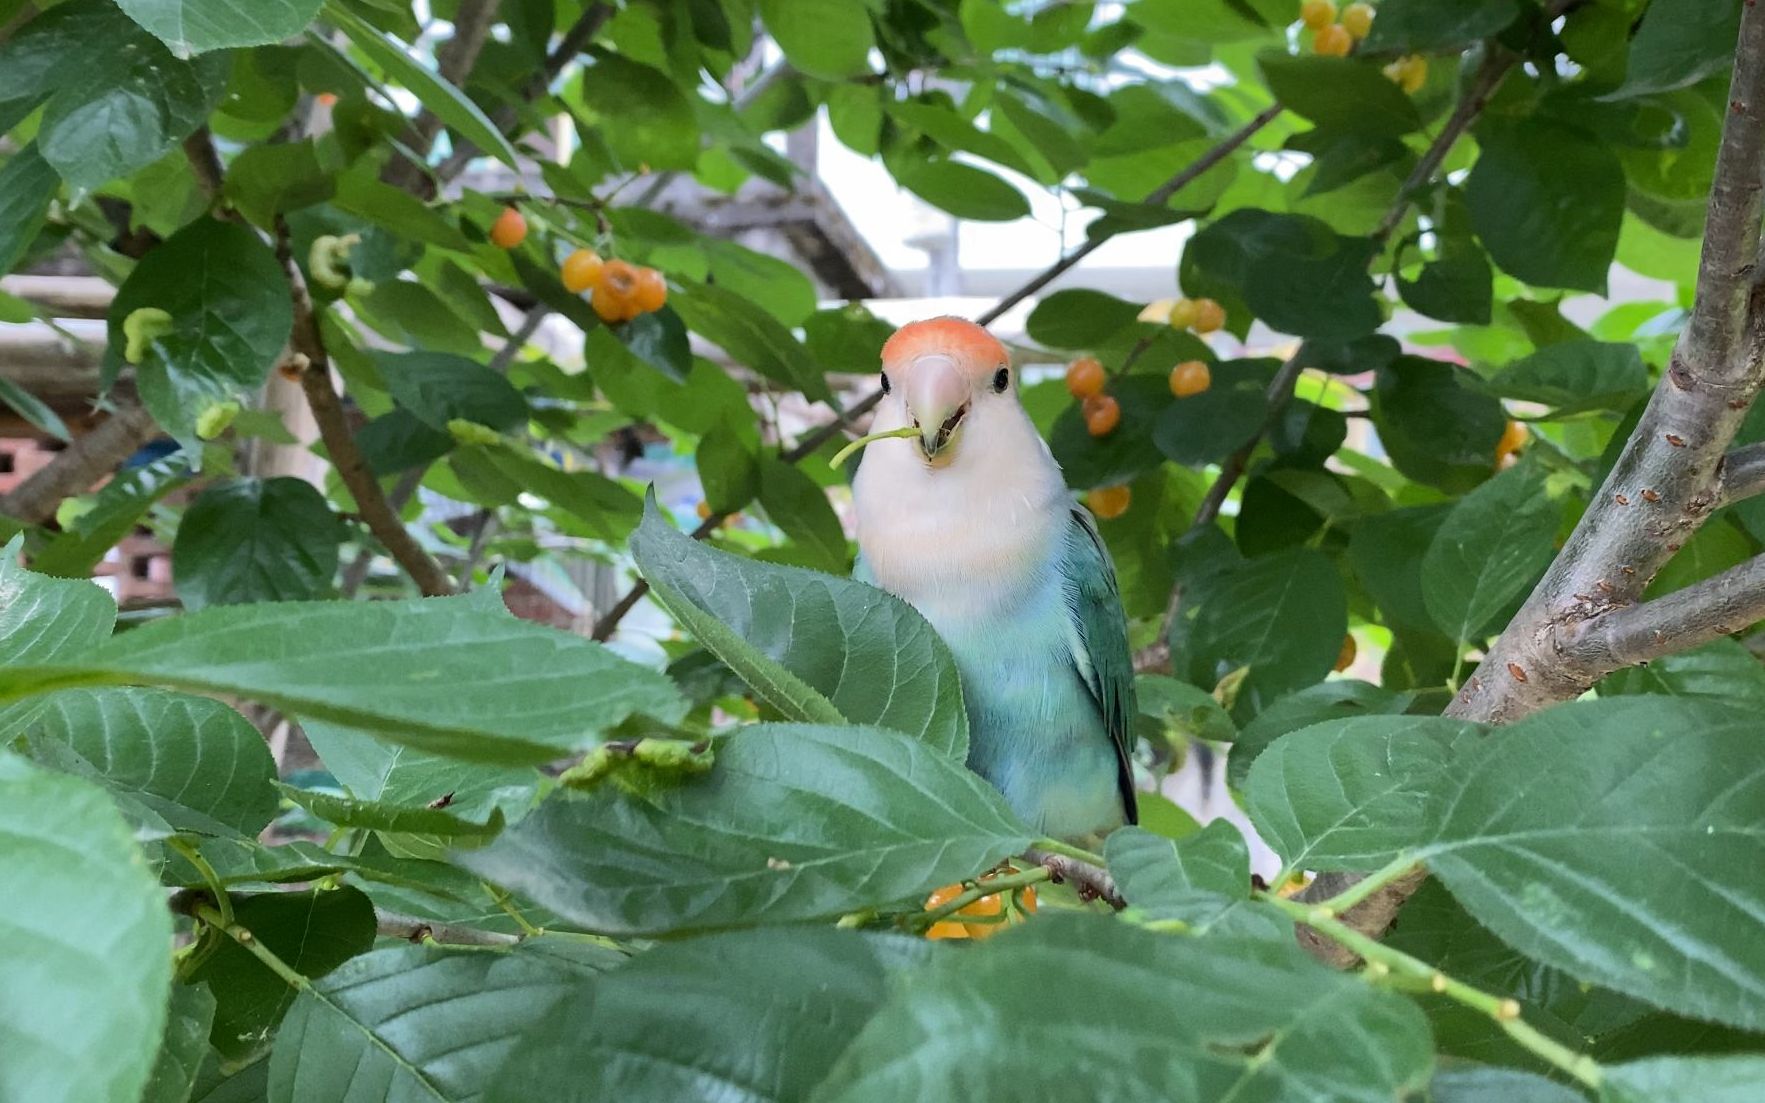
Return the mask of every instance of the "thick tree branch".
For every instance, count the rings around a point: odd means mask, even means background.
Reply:
[[[1101,867],[1069,856],[1031,849],[1025,856],[1028,860],[1039,864],[1048,870],[1054,882],[1073,884],[1084,897],[1101,899],[1120,911],[1127,904],[1109,873]]]
[[[1615,610],[1583,625],[1571,638],[1568,645],[1582,668],[1600,675],[1696,647],[1741,630],[1765,618],[1765,556],[1758,556],[1708,579],[1641,604]]]
[[[92,431],[77,438],[48,464],[17,485],[10,493],[0,496],[0,514],[31,524],[42,524],[52,519],[61,502],[71,496],[86,493],[101,479],[108,475],[159,432],[155,423],[145,409],[131,404],[121,407]]]
[[[1143,202],[1149,205],[1162,205],[1183,188],[1223,160],[1281,113],[1281,107],[1277,104],[1263,110],[1149,194]],[[975,318],[978,325],[987,325],[1079,263],[1113,235],[1100,235],[1062,257]],[[884,396],[876,389],[845,410],[840,417],[809,432],[779,458],[787,464],[795,464],[812,455],[846,427],[875,408]],[[595,622],[591,637],[602,642],[610,638],[624,617],[648,591],[648,583],[641,579]],[[727,515],[714,513],[693,532],[694,539],[702,539],[727,520]]]
[[[1700,527],[1723,494],[1724,454],[1756,396],[1765,373],[1765,346],[1755,265],[1760,239],[1762,167],[1765,163],[1765,11],[1752,4],[1744,7],[1691,317],[1672,354],[1667,371],[1613,469],[1552,566],[1448,710],[1451,716],[1501,723],[1582,694],[1603,672],[1568,646],[1586,623],[1636,603],[1650,580]]]
[[[353,497],[363,522],[427,597],[454,593],[452,580],[410,534],[386,498],[356,443],[339,396],[333,387],[330,364],[313,303],[291,251],[289,230],[285,222],[278,220],[276,250],[289,284],[294,310],[294,326],[290,341],[292,360],[299,368],[299,381],[312,411],[330,460]]]
[[[1720,508],[1765,493],[1765,443],[1757,443],[1737,448],[1727,454],[1721,464],[1717,497],[1713,508]]]

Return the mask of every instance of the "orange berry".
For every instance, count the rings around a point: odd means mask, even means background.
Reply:
[[[1095,357],[1079,357],[1071,362],[1066,372],[1065,379],[1067,388],[1074,397],[1082,400],[1101,393],[1106,380],[1106,375],[1102,365]]]
[[[625,261],[613,260],[605,262],[602,268],[600,281],[595,285],[591,303],[597,315],[605,322],[612,323],[628,321],[639,313],[636,301],[638,286],[638,269]]]
[[[1099,394],[1085,399],[1082,406],[1082,410],[1088,432],[1095,437],[1105,436],[1112,432],[1120,422],[1121,414],[1119,403],[1111,396]]]
[[[1328,24],[1315,32],[1313,47],[1315,53],[1322,56],[1344,57],[1351,51],[1354,41],[1348,30],[1338,24]]]
[[[1337,10],[1334,0],[1305,0],[1301,7],[1300,18],[1306,28],[1316,31],[1324,29],[1335,21]]]
[[[1188,397],[1207,391],[1211,384],[1211,373],[1207,363],[1197,360],[1180,362],[1172,370],[1169,377],[1169,384],[1172,394],[1179,399]]]
[[[1035,887],[1031,885],[1024,888],[1019,895],[1019,900],[1024,911],[1031,914],[1036,914],[1038,910],[1038,901]]]
[[[1216,300],[1204,298],[1195,301],[1196,315],[1193,328],[1197,334],[1207,334],[1220,330],[1225,326],[1227,318],[1225,309]]]
[[[520,211],[513,207],[508,207],[503,210],[492,227],[489,235],[492,243],[502,249],[513,249],[521,245],[527,236],[527,223]]]
[[[969,938],[968,927],[957,921],[945,919],[935,923],[924,933],[928,939]],[[952,900],[964,890],[964,886],[959,883],[938,888],[925,901],[924,909],[928,911],[942,906]]]
[[[1524,426],[1510,419],[1506,424],[1504,431],[1496,446],[1496,456],[1498,461],[1511,454],[1517,454],[1525,445],[1529,439],[1529,432]]]
[[[333,107],[338,101],[338,96],[330,92],[321,92],[315,98],[319,104],[326,107]]]
[[[700,520],[707,520],[712,514],[707,502],[701,501],[696,508],[696,513]]]
[[[1190,328],[1196,323],[1198,316],[1198,305],[1196,301],[1185,298],[1179,298],[1169,311],[1168,322],[1172,327],[1181,330]]]
[[[1093,490],[1086,495],[1086,504],[1093,515],[1103,520],[1111,520],[1122,516],[1129,508],[1131,501],[1131,490],[1126,484]]]
[[[1345,635],[1333,669],[1337,672],[1342,672],[1348,669],[1354,662],[1357,652],[1357,645],[1352,635]]]
[[[561,278],[566,289],[573,294],[579,294],[595,286],[600,280],[604,263],[601,257],[593,250],[577,249],[566,258],[561,267]]]
[[[653,312],[660,309],[666,301],[667,287],[661,273],[654,268],[642,267],[637,271],[637,285],[633,300],[639,311],[644,313]]]
[[[1364,39],[1370,31],[1375,14],[1374,9],[1366,3],[1353,3],[1343,10],[1340,20],[1341,24],[1356,42]]]

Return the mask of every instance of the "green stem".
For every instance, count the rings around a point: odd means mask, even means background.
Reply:
[[[1381,888],[1411,872],[1418,864],[1417,859],[1404,852],[1386,866],[1366,876],[1346,890],[1316,906],[1328,909],[1334,915],[1340,915],[1362,902]]]
[[[480,881],[481,885],[503,912],[509,916],[517,925],[524,937],[532,937],[545,933],[530,923],[522,913],[514,906],[509,894],[489,883]]]
[[[290,966],[257,939],[250,930],[236,923],[226,922],[217,910],[205,904],[197,904],[193,911],[195,916],[228,936],[294,989],[304,991],[310,987],[309,980]]]
[[[167,840],[169,846],[183,857],[196,869],[213,896],[223,928],[232,925],[234,917],[231,901],[223,882],[214,868],[201,854],[198,848],[182,838],[174,836]]]
[[[1256,896],[1304,925],[1354,951],[1368,963],[1368,972],[1376,977],[1388,974],[1407,988],[1423,987],[1485,1014],[1520,1045],[1592,1089],[1601,1086],[1602,1068],[1591,1057],[1575,1052],[1541,1033],[1521,1018],[1518,1001],[1501,997],[1453,979],[1427,963],[1379,942],[1336,919],[1328,908],[1304,905],[1263,891]]]
[[[988,878],[983,882],[978,882],[942,905],[907,917],[911,924],[921,929],[926,928],[983,898],[1049,880],[1052,874],[1044,867],[1039,866],[1025,871]]]
[[[1102,855],[1049,838],[1040,838],[1032,843],[1031,849],[1056,854],[1101,867],[1106,867],[1106,862]]]
[[[919,429],[912,427],[903,427],[896,429],[872,433],[852,441],[839,451],[829,462],[829,466],[836,469],[854,452],[875,441],[884,439],[913,437],[919,435]]]

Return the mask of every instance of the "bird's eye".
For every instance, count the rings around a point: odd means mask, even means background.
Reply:
[[[1010,374],[1007,368],[1001,367],[996,372],[993,378],[992,385],[992,390],[996,393],[1002,393],[1008,387],[1010,379]]]
[[[892,387],[888,376],[885,372],[881,374],[880,380],[882,392],[886,395],[891,393]]]

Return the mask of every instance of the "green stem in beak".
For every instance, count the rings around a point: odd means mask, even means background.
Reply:
[[[843,448],[829,461],[831,467],[838,468],[854,453],[870,443],[881,439],[917,437],[921,431],[915,427],[902,427],[896,429],[869,434],[853,441]]]

